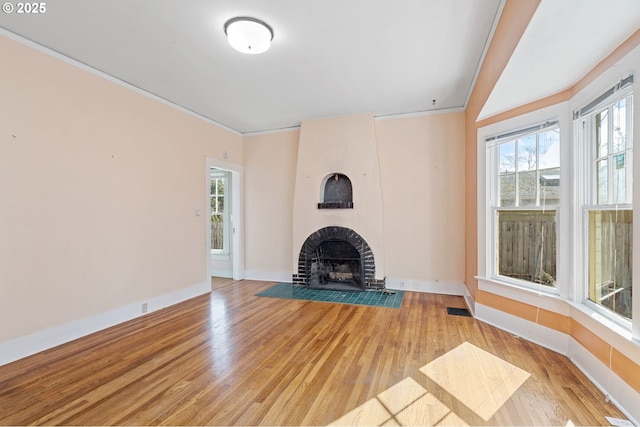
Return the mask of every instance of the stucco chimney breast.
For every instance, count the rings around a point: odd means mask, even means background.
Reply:
[[[317,238],[317,231],[334,227],[351,230],[368,248],[366,257],[375,259],[374,271],[368,271],[365,287],[382,287],[384,282],[383,205],[374,117],[371,113],[302,122],[301,126],[296,175],[293,212],[293,250],[292,259],[295,283],[307,283],[304,277],[300,277],[301,258],[308,249],[308,243]],[[328,187],[332,192],[328,193],[327,183],[331,180]],[[334,186],[340,189],[333,191]]]

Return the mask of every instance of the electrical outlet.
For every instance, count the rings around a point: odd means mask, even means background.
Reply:
[[[143,303],[142,306],[142,314],[147,313],[148,309],[148,305],[147,303]]]

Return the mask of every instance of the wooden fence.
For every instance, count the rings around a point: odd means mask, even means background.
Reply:
[[[556,224],[554,211],[498,211],[498,274],[543,284],[555,286],[556,276]]]

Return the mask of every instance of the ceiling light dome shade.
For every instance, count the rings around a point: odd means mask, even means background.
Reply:
[[[247,54],[259,54],[264,52],[269,49],[273,38],[273,31],[269,25],[262,21],[254,18],[246,17],[239,17],[228,20],[225,24],[224,30],[228,38],[229,44],[238,51]]]

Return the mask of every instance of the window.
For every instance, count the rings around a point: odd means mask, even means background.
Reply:
[[[211,168],[210,191],[211,221],[211,248],[212,252],[228,252],[228,234],[227,230],[228,219],[228,215],[225,209],[225,192],[228,180],[227,172],[219,169]]]
[[[478,228],[478,289],[499,294],[536,306],[543,294],[555,294],[560,299],[581,305],[580,309],[625,336],[628,332],[635,339],[640,339],[639,295],[633,296],[633,265],[640,255],[634,252],[633,205],[640,202],[633,197],[633,179],[635,159],[640,153],[634,153],[633,123],[638,123],[634,76],[628,75],[594,96],[591,85],[569,101],[478,128],[478,221],[485,226]],[[611,76],[619,70],[612,69],[606,76]],[[544,122],[552,117],[558,121]]]
[[[558,122],[548,122],[541,125],[487,139],[491,169],[492,203],[495,245],[493,270],[495,275],[520,281],[524,284],[556,287],[556,211],[560,201],[560,143]]]
[[[588,284],[587,299],[592,303],[627,320],[632,319],[632,117],[633,98],[632,94],[615,94],[615,100],[604,100],[604,105],[596,108],[579,118],[579,127],[582,131],[582,142],[585,153],[586,172],[589,184],[584,189],[586,228]]]

